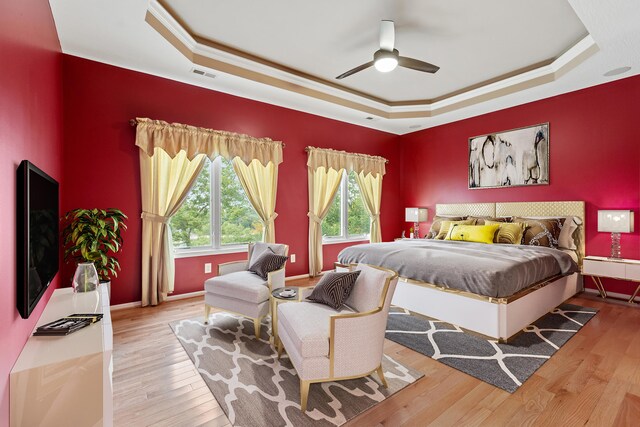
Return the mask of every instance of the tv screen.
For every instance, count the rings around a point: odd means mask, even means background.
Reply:
[[[27,319],[59,270],[59,185],[55,180],[27,160],[23,160],[17,169],[17,308],[23,318]]]

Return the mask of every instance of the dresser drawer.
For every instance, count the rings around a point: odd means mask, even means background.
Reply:
[[[626,264],[615,262],[605,262],[585,259],[583,262],[583,273],[588,275],[617,278],[624,279],[626,276]],[[640,269],[636,272],[640,275]]]
[[[626,271],[626,276],[625,274],[626,279],[636,281],[640,281],[640,264],[627,264],[625,265]]]

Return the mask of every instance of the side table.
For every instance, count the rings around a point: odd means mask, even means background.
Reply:
[[[636,282],[640,282],[640,260],[624,259],[614,259],[596,256],[588,256],[583,259],[583,270],[582,274],[590,276],[594,282],[602,298],[606,298],[607,294],[602,283],[601,278],[611,278]],[[633,304],[636,296],[640,290],[640,285],[638,285],[632,295],[628,302]]]

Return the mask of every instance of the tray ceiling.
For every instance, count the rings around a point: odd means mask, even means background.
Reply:
[[[394,133],[401,134],[636,74],[640,66],[636,52],[640,46],[640,31],[633,17],[640,15],[640,3],[633,0],[501,0],[444,2],[432,0],[296,2],[292,0],[215,2],[197,0],[50,0],[63,52],[216,90]],[[383,75],[372,68],[339,81],[334,76],[369,60],[378,46],[379,22],[388,18],[396,22],[396,47],[402,54],[439,65],[442,69],[434,75],[399,68]],[[613,77],[603,76],[608,70],[631,65],[631,73]]]

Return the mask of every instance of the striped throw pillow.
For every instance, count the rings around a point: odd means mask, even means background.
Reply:
[[[490,221],[486,220],[490,224],[498,224],[499,228],[498,233],[496,233],[494,242],[502,244],[512,244],[517,245],[521,244],[522,239],[526,224],[520,222],[506,223],[502,223]]]
[[[276,255],[271,248],[267,248],[255,261],[252,265],[249,266],[248,270],[256,274],[265,280],[268,278],[268,273],[278,270],[283,267],[288,259],[288,256]]]
[[[311,301],[329,306],[337,310],[340,309],[349,296],[361,271],[354,271],[352,272],[328,272],[324,274],[322,278],[314,288],[313,292],[307,299]]]

